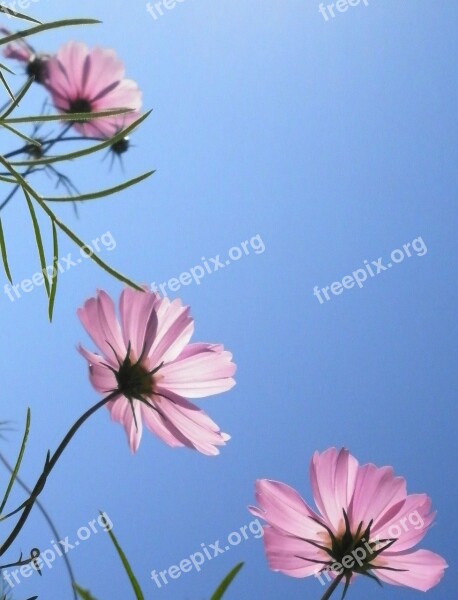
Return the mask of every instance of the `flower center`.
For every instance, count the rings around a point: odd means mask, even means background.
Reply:
[[[127,136],[119,140],[113,144],[112,144],[111,148],[114,153],[120,155],[128,151],[130,146],[130,141],[128,136]]]
[[[341,563],[345,571],[352,572],[363,572],[367,569],[369,564],[375,557],[375,548],[376,544],[367,540],[361,531],[362,527],[360,527],[354,536],[348,531],[339,539],[337,538],[332,541],[332,555],[336,563]],[[356,556],[359,561],[350,560]],[[345,560],[346,556],[350,558]],[[352,565],[351,567],[346,565]]]
[[[38,146],[34,144],[28,144],[25,149],[25,151],[29,156],[31,158],[37,160],[43,157],[44,154],[42,145]],[[38,139],[37,137],[36,141],[43,145],[44,140]]]
[[[118,388],[121,393],[128,398],[137,399],[141,400],[152,393],[153,389],[153,379],[152,374],[145,369],[140,362],[132,363],[128,355],[120,367],[116,374],[116,379],[118,384]]]
[[[67,112],[71,114],[76,113],[92,113],[92,107],[90,101],[84,98],[78,98],[70,102],[70,106]],[[85,120],[75,121],[78,123],[85,123]]]
[[[29,77],[33,76],[36,83],[43,84],[46,78],[47,74],[47,62],[48,62],[46,58],[42,58],[38,56],[32,56],[27,65],[26,72]]]
[[[348,516],[344,509],[343,513],[345,524],[345,532],[337,537],[331,529],[321,522],[317,520],[326,530],[329,536],[329,544],[322,545],[307,539],[312,545],[323,550],[329,557],[326,562],[320,561],[324,566],[322,570],[331,570],[346,579],[345,593],[354,572],[379,581],[372,571],[378,568],[371,563],[394,543],[397,539],[377,539],[371,542],[371,530],[373,523],[372,519],[365,528],[363,522],[358,525],[357,530],[353,534]]]

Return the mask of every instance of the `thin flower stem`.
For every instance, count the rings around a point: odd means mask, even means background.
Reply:
[[[48,453],[44,469],[33,489],[29,499],[23,505],[24,509],[16,525],[4,543],[0,546],[0,557],[6,552],[14,542],[25,524],[38,497],[44,489],[47,479],[62,454],[74,436],[83,424],[96,412],[119,395],[118,390],[115,390],[91,408],[78,419],[65,436],[55,452],[51,457]]]
[[[6,159],[9,159],[21,154],[22,154],[27,151],[27,150],[30,146],[30,144],[27,144],[18,149],[10,152],[2,156]]]
[[[37,499],[35,502],[38,509],[42,514],[49,526],[54,536],[58,541],[61,537],[53,521],[41,502]],[[77,600],[77,595],[74,586],[76,582],[73,570],[69,558],[64,552],[63,557],[70,581],[71,587],[73,591],[74,600]],[[30,496],[33,492],[17,474],[15,480],[24,490]],[[12,473],[13,469],[5,457],[0,452],[0,460],[6,468]]]
[[[66,135],[73,125],[71,121],[70,123],[66,125],[58,136],[47,145],[46,151],[48,151]],[[0,211],[4,209],[14,196],[20,187],[19,185],[16,185],[10,193],[6,198],[0,205]],[[22,175],[23,178],[27,177],[35,167],[31,166],[26,169],[26,170]]]
[[[344,573],[342,573],[336,577],[331,585],[322,597],[321,600],[329,600],[329,599],[333,593],[335,591],[342,580],[344,576]]]
[[[105,138],[99,137],[70,136],[66,137],[62,137],[59,135],[58,137],[43,141],[41,145],[42,149],[46,152],[55,144],[59,142],[66,142],[85,141],[83,142],[92,141],[101,142],[105,140]],[[30,148],[30,144],[26,144],[23,146],[2,156],[6,159],[12,158],[18,155],[23,154]]]

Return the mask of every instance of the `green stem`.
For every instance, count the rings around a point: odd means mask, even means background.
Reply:
[[[335,591],[342,580],[344,576],[344,573],[342,573],[336,577],[331,585],[322,597],[321,600],[329,600],[329,599],[333,593]]]
[[[73,125],[72,122],[65,126],[61,133],[53,140],[49,141],[45,151],[48,151],[66,135]],[[14,196],[20,187],[19,185],[16,185],[10,193],[0,205],[0,211],[4,209]],[[31,173],[34,167],[30,166],[26,170],[22,175],[24,178]]]
[[[45,486],[48,477],[66,448],[81,426],[96,412],[119,395],[119,391],[115,390],[91,408],[79,418],[66,435],[53,455],[47,457],[44,469],[33,489],[29,499],[24,504],[24,510],[16,525],[4,543],[0,546],[0,557],[6,552],[14,542],[25,524],[36,501]]]
[[[38,509],[42,514],[49,526],[54,536],[58,540],[62,539],[49,514],[37,498],[35,502]],[[76,582],[73,570],[68,556],[64,552],[63,557],[69,577],[71,586],[73,591],[74,600],[78,600],[76,592],[74,590],[74,585]],[[24,490],[30,497],[32,491],[18,475],[16,475],[15,480]],[[0,452],[0,460],[10,473],[13,473],[13,468],[4,456]]]

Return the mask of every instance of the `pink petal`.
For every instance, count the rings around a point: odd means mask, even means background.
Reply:
[[[409,495],[389,521],[375,522],[371,533],[371,537],[377,537],[380,539],[390,539],[397,538],[397,541],[389,548],[389,553],[397,553],[402,552],[411,548],[420,542],[427,532],[435,517],[435,513],[431,513],[431,500],[424,494],[419,494],[415,495]]]
[[[129,108],[139,112],[142,106],[142,93],[135,81],[128,79],[123,79],[112,89],[108,86],[104,88],[106,92],[109,88],[111,90],[106,93],[102,94],[103,88],[101,88],[99,92],[100,96],[93,101],[94,111],[99,111],[106,110],[110,108]],[[112,79],[111,84],[116,83]]]
[[[264,479],[256,481],[255,488],[256,500],[260,508],[250,507],[251,512],[266,521],[272,526],[288,534],[299,537],[318,541],[325,532],[324,528],[315,521],[318,517],[308,506],[297,492],[288,485],[275,481]]]
[[[155,339],[157,330],[157,316],[155,311],[155,307],[158,302],[158,298],[155,294],[133,290],[130,288],[125,288],[121,294],[120,303],[120,310],[124,343],[127,347],[130,341],[135,358],[139,358],[142,352],[148,353]]]
[[[128,399],[121,395],[118,399],[112,401],[107,404],[107,408],[113,421],[123,424],[126,411],[130,409],[130,405]]]
[[[189,398],[205,397],[227,391],[235,385],[233,377],[237,367],[231,362],[232,354],[224,351],[218,346],[200,344],[186,346],[186,354],[182,353],[175,361],[164,366],[157,375],[160,385],[182,396]],[[195,353],[189,350],[189,346],[198,346]]]
[[[353,523],[358,524],[362,521],[366,526],[371,519],[375,521],[405,499],[407,494],[406,489],[406,483],[403,477],[395,477],[391,467],[385,467],[379,468],[372,464],[368,464],[359,468],[353,497],[350,512],[350,516]]]
[[[141,408],[144,422],[148,429],[171,447],[180,447],[187,446],[191,448],[195,447],[173,426],[171,422],[162,416],[154,406],[154,402],[151,401],[153,407],[149,408],[142,404]]]
[[[148,356],[151,368],[154,368],[163,362],[166,363],[175,360],[189,342],[194,330],[194,325],[193,320],[189,315],[189,307],[183,306],[178,298],[172,302],[167,298],[162,298],[158,303],[156,307],[158,322],[156,338],[152,346]]]
[[[104,139],[107,137],[104,132],[104,128],[101,122],[105,119],[99,119],[81,123],[74,123],[72,128],[84,137],[91,137]]]
[[[6,58],[16,60],[27,63],[34,53],[31,50],[25,43],[20,40],[7,44],[3,50],[3,54]],[[10,35],[13,33],[5,27],[0,27],[0,33],[5,37]]]
[[[25,47],[20,46],[17,44],[8,44],[3,51],[5,58],[11,59],[26,63],[28,62],[32,55],[32,53]]]
[[[195,449],[204,454],[209,455],[215,455],[219,454],[219,450],[217,446],[225,445],[227,437],[223,435],[219,428],[210,418],[207,414],[194,405],[174,394],[168,391],[158,389],[154,397],[154,403],[161,415],[177,429],[180,433]]]
[[[123,62],[117,58],[115,51],[110,49],[104,49],[96,47],[89,52],[90,62],[84,74],[82,89],[83,94],[90,99],[96,96],[102,90],[108,86],[113,82],[122,80],[125,75],[125,68]]]
[[[310,476],[315,502],[321,513],[335,533],[343,533],[345,528],[343,510],[348,513],[348,508],[354,489],[358,468],[358,461],[345,449],[338,451],[334,448],[330,448],[321,454],[317,452],[313,456],[310,467]]]
[[[71,41],[62,46],[54,57],[49,61],[48,80],[50,85],[57,88],[61,92],[65,92],[65,96],[71,99],[74,99],[81,96],[82,88],[82,81],[85,61],[89,53],[88,47],[83,43]]]
[[[423,591],[427,591],[438,584],[442,578],[445,570],[448,566],[445,560],[439,555],[427,550],[418,550],[418,551],[408,554],[385,557],[384,553],[377,558],[374,564],[397,569],[403,569],[403,571],[395,571],[380,569],[374,570],[374,574],[381,580],[390,584],[408,587]]]
[[[126,349],[123,339],[120,325],[116,315],[116,311],[114,303],[110,296],[101,289],[98,293],[98,308],[99,322],[104,332],[105,338],[116,351],[119,357],[125,357]]]
[[[82,134],[88,137],[100,137],[108,139],[116,135],[129,126],[141,116],[140,111],[136,111],[92,121],[85,124],[74,125],[74,128],[80,130]]]
[[[96,298],[91,298],[85,302],[84,306],[77,311],[77,313],[86,331],[104,355],[116,360],[125,358],[127,351],[122,338],[121,329],[116,317],[114,305],[110,297],[104,292],[99,292]]]
[[[117,389],[117,381],[114,373],[106,366],[107,360],[100,356],[92,353],[79,346],[79,352],[85,357],[89,364],[89,370],[90,380],[94,388],[99,392],[103,394],[112,392],[113,390]]]
[[[122,397],[107,404],[107,407],[110,412],[112,420],[116,421],[123,425],[126,432],[127,437],[132,453],[136,453],[140,444],[143,426],[142,425],[141,412],[138,400],[133,400],[131,404],[127,398]],[[133,415],[133,411],[135,411],[136,423]]]
[[[272,570],[281,572],[292,577],[301,578],[307,577],[315,574],[320,571],[323,566],[322,562],[326,562],[330,559],[327,554],[304,541],[292,536],[283,533],[272,527],[264,527],[264,545],[269,566]]]

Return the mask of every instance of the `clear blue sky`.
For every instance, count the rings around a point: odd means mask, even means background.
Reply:
[[[217,459],[170,449],[147,434],[137,456],[131,456],[121,427],[111,423],[106,412],[99,413],[77,437],[52,476],[42,498],[63,535],[74,539],[76,531],[106,509],[149,600],[196,600],[208,598],[219,580],[238,561],[247,564],[226,598],[318,600],[323,589],[315,579],[296,580],[268,571],[261,540],[250,539],[159,590],[150,578],[151,569],[163,570],[250,522],[254,479],[268,477],[289,483],[312,501],[307,465],[314,450],[345,445],[362,461],[391,466],[407,479],[409,492],[428,492],[438,513],[436,523],[421,545],[445,556],[450,565],[442,584],[427,594],[431,600],[450,600],[456,592],[456,388],[456,314],[457,73],[456,2],[371,0],[325,21],[315,0],[185,0],[155,21],[142,2],[42,0],[32,7],[41,20],[88,15],[105,21],[101,26],[43,35],[32,42],[41,49],[53,51],[69,38],[115,48],[144,92],[144,104],[155,111],[133,138],[135,146],[125,157],[126,178],[153,167],[158,171],[149,181],[114,198],[83,206],[78,221],[69,207],[57,207],[61,217],[88,241],[110,230],[118,247],[102,257],[140,282],[165,281],[260,234],[266,251],[255,252],[175,294],[191,305],[196,322],[195,341],[223,342],[233,353],[239,368],[235,390],[199,403],[233,438]],[[27,405],[32,408],[32,430],[22,476],[30,482],[38,475],[48,447],[54,448],[72,422],[98,399],[88,381],[85,362],[74,349],[80,340],[87,342],[74,312],[99,286],[118,296],[122,286],[86,262],[61,276],[54,325],[47,324],[44,290],[38,289],[13,302],[0,292],[2,385],[1,418],[16,421],[17,429],[1,447],[10,458],[14,458]],[[133,597],[106,534],[91,537],[70,554],[79,582],[101,600]],[[18,196],[3,215],[15,283],[38,271],[31,227],[23,200]],[[416,256],[321,304],[313,293],[381,256],[388,263],[390,252],[421,236],[429,252]],[[19,600],[35,593],[47,600],[70,599],[63,562],[57,560],[53,569],[20,584],[14,596]],[[122,171],[97,158],[69,167],[83,192],[120,182]],[[348,598],[412,600],[422,593],[358,580]],[[21,550],[49,546],[51,534],[37,512],[20,537]],[[44,94],[37,88],[22,110],[38,110]],[[34,181],[43,192],[53,189],[44,175]],[[62,237],[60,256],[76,249]],[[2,138],[2,152],[12,147]]]

